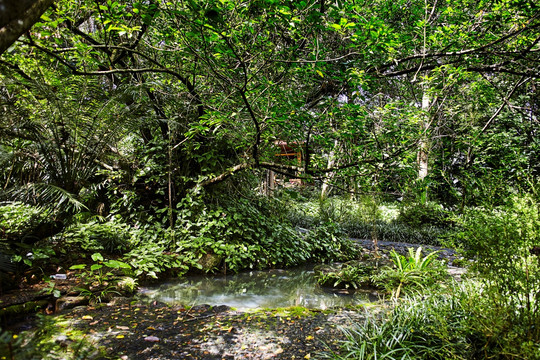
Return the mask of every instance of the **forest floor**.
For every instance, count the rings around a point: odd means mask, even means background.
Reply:
[[[339,353],[339,342],[345,337],[340,329],[362,320],[367,313],[364,308],[336,309],[323,311],[300,308],[268,309],[249,312],[239,312],[225,306],[212,307],[203,305],[187,308],[157,303],[149,304],[131,303],[129,299],[119,299],[112,303],[97,307],[79,307],[54,317],[54,325],[49,324],[48,339],[64,348],[79,349],[80,355],[86,349],[91,351],[83,358],[98,359],[119,359],[123,360],[144,359],[162,360],[173,359],[310,359],[323,352],[334,351]],[[367,305],[372,313],[382,310],[382,306]]]

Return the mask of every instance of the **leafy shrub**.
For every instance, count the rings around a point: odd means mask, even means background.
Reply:
[[[69,270],[82,270],[78,275],[80,277],[82,285],[78,289],[82,295],[90,299],[90,302],[101,302],[108,301],[112,295],[122,295],[118,290],[122,290],[118,284],[118,270],[122,270],[125,274],[132,269],[129,264],[116,260],[105,260],[100,253],[95,253],[90,256],[94,262],[87,270],[87,264],[79,264],[71,266]]]
[[[108,254],[121,254],[127,251],[131,248],[131,238],[130,227],[117,218],[113,218],[106,221],[98,218],[85,223],[78,223],[70,227],[64,231],[62,240],[69,244],[78,246],[84,250],[90,252],[102,251]]]
[[[132,236],[132,250],[124,255],[121,259],[130,264],[135,276],[140,277],[158,278],[158,275],[183,275],[191,268],[199,267],[196,261],[196,254],[188,251],[180,251],[183,249],[174,249],[175,245],[175,232],[169,229],[165,230],[158,225],[146,225],[136,229],[132,228],[131,232]]]
[[[177,223],[177,236],[175,253],[194,253],[198,258],[210,254],[223,258],[223,266],[228,271],[236,272],[248,268],[252,269],[257,268],[292,266],[311,261],[324,261],[349,259],[354,247],[339,237],[340,233],[338,227],[331,225],[319,226],[305,237],[301,237],[283,215],[286,211],[279,203],[269,202],[267,198],[254,197],[249,199],[226,200],[219,206],[199,205],[195,215],[191,206],[183,208],[180,213],[184,215]]]
[[[373,232],[373,227],[377,228],[376,229],[377,238],[379,241],[402,242],[416,244],[441,246],[441,238],[447,235],[449,230],[430,225],[426,225],[419,229],[411,227],[402,223],[378,221],[374,224],[376,225],[357,222],[349,222],[340,224],[344,233],[351,238],[366,239],[370,239]]]
[[[539,261],[532,249],[537,246],[540,233],[540,223],[538,201],[529,195],[511,198],[506,205],[493,208],[466,209],[462,217],[457,219],[461,230],[453,235],[454,243],[463,247],[465,254],[476,259],[470,269],[477,275],[477,279],[456,286],[447,292],[420,298],[410,298],[398,303],[391,313],[381,318],[368,317],[365,322],[346,331],[347,339],[343,344],[343,355],[331,354],[327,356],[336,359],[369,359],[384,358],[415,359],[419,358],[440,359],[471,359],[486,358],[509,359],[540,359],[539,317],[540,277]]]
[[[334,269],[330,269],[330,271],[326,271],[326,269],[315,269],[316,273],[315,277],[318,283],[322,286],[327,286],[335,288],[343,288],[347,289],[351,288],[358,289],[362,287],[372,285],[371,277],[374,271],[374,267],[363,263],[355,262],[353,263],[344,263],[341,267]]]
[[[511,311],[501,311],[494,307],[482,284],[474,282],[466,282],[459,284],[454,283],[448,292],[406,298],[400,301],[392,311],[381,314],[367,314],[365,321],[343,330],[346,338],[339,353],[327,353],[324,357],[335,359],[440,359],[484,359],[488,358],[505,359],[539,359],[540,344],[533,339],[522,337],[507,322],[508,317],[512,316]]]
[[[324,224],[321,224],[310,231],[307,235],[304,240],[306,243],[305,245],[309,251],[311,260],[319,262],[344,261],[355,258],[358,253],[358,249],[351,240],[347,239],[339,226],[333,223],[328,223]]]
[[[409,203],[402,206],[398,217],[395,221],[406,224],[414,228],[421,228],[424,226],[429,225],[439,227],[447,227],[452,223],[449,219],[449,213],[439,204],[432,202],[425,203]]]
[[[47,214],[38,208],[18,202],[14,202],[12,203],[8,203],[0,207],[0,239],[6,239],[9,237],[20,237],[46,219]]]
[[[398,304],[392,311],[385,314],[381,317],[374,314],[368,314],[363,322],[355,324],[351,328],[343,330],[346,338],[342,343],[343,355],[333,353],[325,355],[327,358],[338,359],[435,359],[468,359],[479,358],[480,352],[487,338],[473,326],[471,326],[470,319],[473,313],[470,308],[469,295],[465,292],[472,289],[457,289],[453,295],[437,294],[421,299],[415,297],[406,299]]]
[[[529,195],[522,195],[509,199],[508,204],[489,209],[484,208],[466,209],[465,213],[458,220],[462,230],[453,237],[454,245],[463,247],[466,258],[475,258],[470,270],[477,274],[485,287],[488,295],[492,302],[492,307],[503,313],[512,314],[506,320],[509,328],[518,333],[518,339],[530,339],[540,343],[540,273],[540,257],[533,251],[534,247],[540,245],[540,214],[538,200]]]
[[[394,203],[379,203],[370,197],[366,196],[357,201],[349,199],[333,198],[326,199],[322,202],[310,201],[297,202],[288,200],[288,219],[295,226],[302,228],[313,228],[322,223],[331,222],[338,224],[343,232],[344,236],[362,239],[371,239],[375,236],[380,241],[404,242],[428,245],[440,245],[440,238],[444,237],[449,231],[448,226],[449,222],[444,212],[444,226],[439,226],[441,222],[431,221],[421,226],[412,226],[401,220],[399,215],[403,208]],[[437,208],[437,204],[432,207]]]

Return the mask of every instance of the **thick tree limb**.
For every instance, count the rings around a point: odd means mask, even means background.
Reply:
[[[223,173],[217,176],[202,182],[202,183],[198,184],[199,186],[204,187],[221,182],[225,180],[236,173],[246,169],[252,168],[252,164],[248,163],[244,163],[235,166],[231,168]]]
[[[44,12],[53,4],[54,0],[20,0],[16,1],[0,0],[0,55],[10,47],[17,39],[31,28],[39,19]]]

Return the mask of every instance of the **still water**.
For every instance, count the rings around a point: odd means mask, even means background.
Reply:
[[[215,306],[220,305],[226,305],[241,310],[298,306],[314,309],[324,309],[338,306],[355,305],[375,301],[377,297],[365,292],[359,292],[348,294],[321,288],[314,279],[313,270],[309,267],[281,270],[250,271],[232,275],[198,276],[189,276],[154,287],[141,288],[140,295],[141,300],[158,301],[170,304],[195,305],[207,304]]]

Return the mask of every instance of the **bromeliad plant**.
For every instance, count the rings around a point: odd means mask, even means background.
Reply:
[[[373,277],[375,284],[392,293],[392,298],[397,299],[400,295],[406,289],[406,291],[422,289],[426,287],[432,286],[442,279],[446,273],[442,265],[436,259],[438,251],[432,252],[425,256],[422,256],[422,247],[418,247],[416,251],[412,248],[408,249],[409,255],[405,256],[398,254],[394,249],[390,253],[390,257],[393,263],[393,266],[384,267],[380,272]]]

